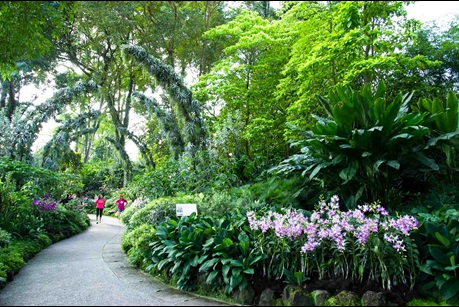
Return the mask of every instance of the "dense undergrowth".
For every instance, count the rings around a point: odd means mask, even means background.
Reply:
[[[29,259],[51,244],[79,233],[86,229],[89,225],[89,217],[78,207],[65,201],[66,193],[75,189],[78,182],[74,177],[56,173],[46,170],[32,167],[26,164],[2,158],[0,162],[0,284],[3,288],[7,281],[12,281],[14,277]]]

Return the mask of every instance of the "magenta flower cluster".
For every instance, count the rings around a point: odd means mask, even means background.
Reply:
[[[36,198],[32,201],[32,205],[36,206],[36,208],[40,211],[56,211],[57,201],[53,200],[51,194],[47,194],[40,199],[36,199]]]
[[[406,251],[403,238],[409,236],[410,231],[417,228],[418,222],[414,217],[406,215],[398,218],[390,217],[388,212],[378,204],[360,205],[354,210],[343,212],[339,210],[339,198],[335,194],[328,204],[322,201],[308,219],[300,212],[290,209],[284,210],[284,214],[269,211],[265,216],[259,217],[252,211],[247,212],[247,217],[252,230],[260,230],[263,234],[272,229],[277,237],[293,240],[301,238],[307,240],[300,250],[304,253],[311,252],[320,247],[322,243],[329,242],[339,250],[343,251],[351,240],[357,242],[360,246],[365,247],[371,235],[383,233],[383,239],[399,252]]]

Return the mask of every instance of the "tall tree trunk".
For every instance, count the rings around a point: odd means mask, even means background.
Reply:
[[[14,111],[16,107],[16,103],[14,95],[14,87],[13,82],[8,82],[8,90],[9,94],[7,107],[6,114],[6,115],[10,122],[11,122]]]

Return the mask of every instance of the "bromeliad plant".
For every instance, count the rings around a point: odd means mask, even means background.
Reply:
[[[309,277],[350,279],[357,282],[368,281],[375,281],[388,290],[395,284],[402,283],[413,287],[416,282],[418,258],[416,247],[410,237],[410,232],[416,228],[418,224],[417,220],[407,215],[398,218],[390,217],[387,211],[377,203],[369,205],[360,205],[354,210],[343,212],[339,209],[338,196],[333,196],[328,204],[323,201],[308,217],[299,211],[287,209],[284,214],[270,211],[259,217],[252,211],[248,212],[247,216],[251,229],[257,232],[255,248],[263,253],[268,254],[270,258],[263,272],[274,272],[278,276],[267,276],[271,278],[281,278],[284,273],[288,275],[295,274],[304,281]],[[286,246],[291,246],[286,254]]]

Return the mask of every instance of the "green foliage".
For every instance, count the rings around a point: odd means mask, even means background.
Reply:
[[[126,225],[127,230],[130,231],[144,224],[158,225],[171,219],[177,219],[176,212],[176,204],[181,203],[194,203],[198,204],[198,209],[201,199],[199,196],[186,196],[179,197],[165,197],[156,199],[143,206],[137,207],[126,212],[123,211],[122,220]]]
[[[409,302],[408,302],[406,306],[454,306],[442,301],[443,302],[438,302],[430,299],[414,299]]]
[[[50,193],[59,198],[64,197],[68,194],[78,192],[82,189],[82,183],[79,176],[71,173],[58,173],[42,168],[34,167],[22,162],[13,160],[3,156],[0,160],[0,179],[5,177],[8,173],[18,192],[20,190],[23,194],[31,198],[40,195],[44,195]]]
[[[457,50],[457,43],[458,34],[457,18],[452,20],[448,29],[444,30],[437,22],[433,21],[416,30],[412,43],[405,49],[408,56],[415,58],[420,55],[436,65],[432,66],[427,64],[417,66],[417,72],[414,67],[410,70],[414,73],[408,78],[402,78],[397,82],[407,87],[416,88],[415,98],[424,97],[439,97],[451,90],[455,90],[455,85],[458,81],[457,72],[458,67]]]
[[[160,60],[148,54],[142,47],[133,45],[129,46],[125,46],[123,50],[125,54],[131,56],[138,64],[143,65],[146,69],[155,79],[157,83],[163,88],[170,98],[165,100],[170,104],[172,112],[172,120],[178,124],[176,126],[183,140],[181,146],[190,146],[194,155],[195,150],[204,149],[207,139],[207,131],[201,113],[201,107],[198,101],[192,98],[192,93],[185,85],[181,76],[175,73],[174,69]],[[184,150],[184,148],[177,148],[179,156]]]
[[[423,89],[426,82],[421,71],[427,71],[436,65],[435,61],[430,61],[426,55],[412,54],[408,55],[399,51],[409,47],[415,31],[420,25],[407,19],[403,3],[399,1],[369,2],[350,1],[338,2],[323,2],[319,3],[306,1],[297,3],[283,15],[286,25],[295,34],[289,61],[284,67],[284,76],[278,88],[279,96],[290,101],[287,120],[304,130],[311,129],[311,114],[324,115],[314,98],[326,89],[333,90],[346,84],[358,89],[366,84],[376,84],[383,79],[388,85],[388,98],[392,100],[399,92],[413,91],[419,88]]]
[[[205,196],[200,205],[199,210],[200,215],[214,218],[218,218],[226,214],[230,214],[239,210],[245,210],[250,209],[264,205],[258,201],[247,187],[241,187],[239,188],[232,188],[225,191],[216,191]]]
[[[196,283],[196,268],[202,261],[200,257],[202,253],[203,235],[202,231],[195,231],[196,226],[192,223],[184,223],[182,218],[180,221],[170,220],[166,223],[156,227],[156,233],[157,239],[151,243],[151,260],[153,264],[146,269],[151,270],[155,268],[160,271],[166,269],[170,275],[170,278],[175,281],[180,289],[189,290],[195,289]],[[187,216],[185,220],[189,219]]]
[[[283,67],[288,60],[289,52],[289,47],[291,43],[289,29],[285,29],[280,23],[268,21],[252,11],[243,11],[231,21],[225,24],[214,28],[205,33],[205,37],[214,42],[226,40],[223,59],[217,62],[209,73],[200,77],[198,82],[193,88],[198,99],[203,102],[210,114],[209,119],[212,124],[211,130],[215,133],[212,144],[222,158],[232,152],[237,162],[244,158],[258,166],[260,162],[271,161],[278,158],[279,153],[287,147],[283,138],[283,134],[287,104],[284,99],[275,99],[275,89],[281,77]],[[214,116],[215,110],[219,110],[218,116]],[[262,157],[255,161],[257,156]]]
[[[361,91],[354,91],[348,86],[338,88],[330,93],[328,98],[319,96],[320,102],[331,119],[316,117],[317,122],[311,131],[297,130],[303,134],[303,140],[294,144],[301,146],[301,152],[283,161],[276,169],[282,173],[301,173],[308,182],[317,178],[326,184],[325,189],[344,195],[347,207],[354,208],[357,202],[370,202],[375,199],[380,200],[386,207],[395,208],[399,205],[404,194],[410,192],[409,188],[413,181],[423,184],[430,173],[437,173],[445,163],[444,159],[439,158],[430,147],[436,146],[438,141],[455,137],[458,132],[432,135],[427,123],[427,113],[413,113],[407,110],[411,95],[398,95],[392,100],[387,100],[385,95],[386,87],[381,81],[373,93],[369,85],[364,86]]]
[[[83,192],[86,196],[91,194],[96,195],[100,192],[101,188],[117,189],[122,187],[123,174],[123,170],[121,165],[117,163],[110,159],[108,161],[103,159],[96,159],[96,161],[90,161],[89,163],[85,163],[79,172],[81,175],[84,186]]]
[[[325,192],[322,188],[314,189],[314,185],[310,185],[306,184],[304,178],[299,175],[284,178],[275,176],[256,183],[250,186],[249,190],[252,194],[253,198],[272,206],[291,207],[300,207],[304,208],[309,206],[312,208],[318,201],[320,196]]]
[[[286,277],[286,282],[300,286],[306,281],[310,279],[310,277],[305,275],[304,272],[298,271],[300,272],[293,272],[287,269],[284,269],[284,273]]]
[[[52,210],[40,211],[38,213],[39,217],[43,224],[43,230],[55,241],[59,241],[55,238],[67,238],[74,235],[86,230],[89,225],[89,219],[84,212],[78,212],[70,210],[66,208],[61,204],[57,204],[56,210]]]
[[[71,7],[71,4],[59,2],[40,1],[28,2],[21,2],[7,1],[0,4],[0,22],[3,25],[0,30],[0,35],[3,39],[0,60],[0,71],[3,79],[10,71],[14,71],[14,65],[18,60],[31,59],[35,59],[51,54],[53,40],[58,36],[63,26],[65,11]]]
[[[239,289],[243,290],[248,284],[248,279],[255,273],[254,269],[265,256],[250,249],[250,231],[243,216],[235,214],[231,215],[227,214],[220,218],[214,219],[207,217],[197,217],[194,213],[188,217],[182,217],[179,221],[171,220],[156,227],[156,241],[151,244],[151,257],[152,263],[147,269],[151,271],[159,271],[166,270],[171,278],[176,281],[179,288],[184,289],[195,289],[198,272],[205,273],[206,282],[214,288],[224,287],[225,293],[230,294],[234,290]]]
[[[433,130],[436,137],[429,140],[428,147],[432,146],[439,145],[446,158],[446,162],[449,168],[457,168],[457,150],[459,146],[459,141],[457,137],[458,132],[458,107],[459,103],[455,93],[453,91],[449,91],[447,95],[446,102],[444,103],[438,98],[431,99],[425,98],[420,98],[414,109],[418,112],[428,114],[426,125]]]
[[[125,225],[129,225],[131,219],[133,214],[134,214],[139,210],[145,207],[145,205],[149,203],[150,201],[149,199],[141,198],[137,198],[137,199],[126,207],[124,212],[121,214],[120,218],[121,222]]]
[[[7,269],[3,263],[0,263],[0,281],[6,281],[7,275]]]
[[[422,283],[421,288],[432,296],[436,296],[449,303],[455,303],[459,302],[459,281],[458,277],[459,269],[458,261],[459,257],[459,212],[455,209],[449,209],[446,205],[441,209],[431,214],[427,213],[418,213],[422,221],[419,231],[423,261],[419,269],[430,277]]]
[[[35,214],[34,209],[30,204],[29,200],[20,192],[16,191],[16,186],[12,178],[11,173],[8,173],[4,182],[0,177],[0,228],[15,236],[33,236],[39,231],[42,224]]]
[[[15,250],[8,248],[6,248],[1,250],[0,257],[0,263],[3,263],[6,269],[14,271],[15,273],[19,272],[19,271],[26,263],[19,252]]]
[[[47,235],[41,234],[37,238],[31,239],[26,239],[16,240],[12,242],[8,246],[4,248],[0,248],[0,278],[6,278],[6,272],[11,270],[17,273],[26,263],[30,259],[43,249],[50,245],[51,241]]]
[[[127,251],[129,262],[143,269],[152,263],[151,262],[148,257],[150,248],[150,243],[154,241],[155,239],[156,230],[154,225],[146,224],[142,224],[142,225],[134,229],[130,233],[126,232],[123,236],[121,246],[126,253]]]
[[[0,228],[0,249],[9,245],[12,241],[12,235],[8,232]]]

